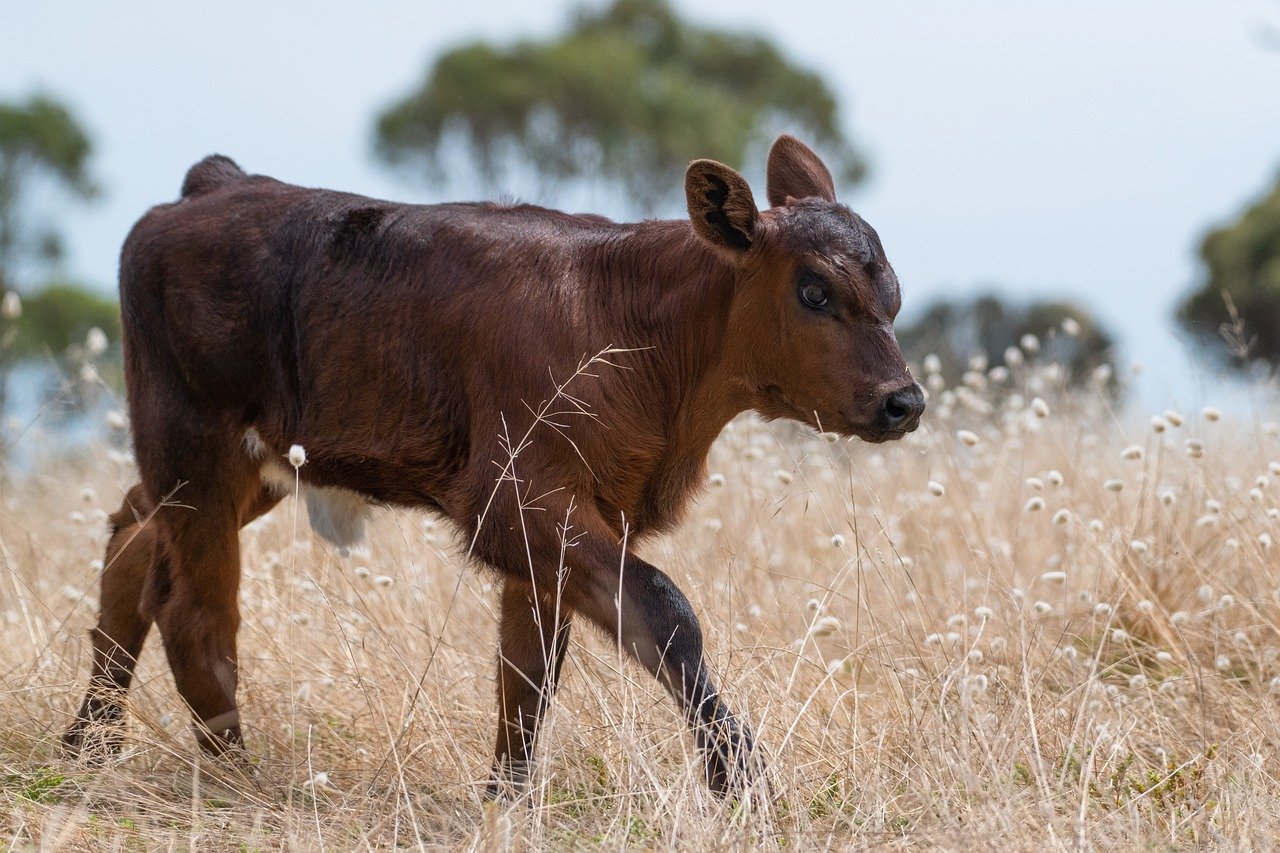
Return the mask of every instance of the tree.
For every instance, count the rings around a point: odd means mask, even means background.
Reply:
[[[40,218],[35,198],[51,187],[80,199],[90,199],[98,193],[87,169],[92,146],[88,135],[65,106],[44,95],[34,95],[22,103],[0,103],[0,413],[6,401],[8,372],[15,362],[49,352],[63,359],[67,346],[92,327],[109,328],[118,326],[114,306],[89,292],[68,285],[52,288],[34,297],[18,297],[19,282],[36,268],[59,258],[63,247],[58,229]]]
[[[1244,369],[1251,358],[1261,358],[1273,364],[1280,364],[1280,179],[1279,175],[1269,193],[1249,206],[1233,221],[1208,233],[1201,242],[1200,253],[1205,273],[1201,286],[1184,300],[1177,312],[1178,321],[1208,353],[1227,366]]]
[[[919,365],[929,353],[938,356],[948,385],[957,382],[973,356],[980,356],[986,364],[1013,367],[1008,361],[1011,349],[1017,351],[1016,359],[1032,361],[1037,359],[1060,364],[1066,369],[1065,378],[1072,384],[1082,384],[1099,366],[1112,363],[1114,339],[1084,308],[1070,303],[1037,301],[1021,306],[1008,304],[996,296],[988,294],[965,300],[942,300],[932,303],[917,321],[903,326],[897,334],[907,358]]]
[[[417,173],[438,186],[464,166],[492,190],[518,172],[531,172],[548,187],[599,180],[620,191],[641,213],[650,214],[683,195],[676,177],[693,158],[708,157],[739,166],[778,129],[789,128],[816,142],[839,177],[851,184],[864,176],[864,162],[841,130],[835,96],[818,75],[794,65],[766,38],[699,27],[683,21],[665,0],[618,0],[601,11],[580,11],[564,34],[546,41],[521,41],[507,47],[481,42],[460,45],[437,58],[421,87],[385,110],[376,121],[377,153],[388,163]]]
[[[61,254],[61,241],[57,229],[36,221],[31,198],[40,183],[49,183],[81,199],[93,198],[97,191],[86,169],[92,146],[89,137],[65,106],[43,95],[34,95],[22,104],[0,103],[0,289],[14,289],[21,266],[30,260],[45,261],[55,259]]]

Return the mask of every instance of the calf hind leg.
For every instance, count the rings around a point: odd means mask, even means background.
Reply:
[[[120,742],[118,725],[123,713],[123,700],[131,681],[137,660],[151,625],[151,619],[141,613],[142,590],[155,556],[157,530],[148,517],[151,509],[140,485],[135,485],[129,492],[122,505],[111,517],[112,531],[104,556],[104,568],[100,583],[100,613],[97,626],[90,632],[93,648],[93,661],[89,686],[75,720],[63,737],[64,746],[71,754],[99,760],[115,752]]]
[[[267,496],[256,473],[235,459],[218,470],[219,476],[189,483],[175,499],[178,505],[163,508],[160,514],[160,551],[144,592],[144,609],[153,616],[159,628],[177,689],[192,712],[197,739],[204,750],[217,757],[239,754],[243,743],[236,693],[238,678],[236,636],[239,626],[238,595],[240,576],[239,527],[273,506],[276,500]]]

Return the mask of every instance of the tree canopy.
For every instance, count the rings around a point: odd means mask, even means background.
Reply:
[[[1246,367],[1250,359],[1261,358],[1273,364],[1280,363],[1280,179],[1280,175],[1266,195],[1246,207],[1235,220],[1208,233],[1200,245],[1200,255],[1204,268],[1204,277],[1200,287],[1186,298],[1179,308],[1178,320],[1206,350],[1224,364],[1238,368]]]
[[[648,214],[683,196],[678,177],[690,160],[706,156],[739,167],[779,129],[790,129],[820,146],[836,176],[850,184],[864,176],[864,161],[843,133],[835,96],[818,74],[791,63],[769,39],[700,27],[682,20],[665,0],[618,0],[603,10],[581,10],[564,33],[546,41],[523,40],[504,47],[481,41],[455,47],[437,58],[423,84],[380,114],[376,128],[377,152],[386,161],[441,185],[454,170],[466,167],[492,190],[517,170],[531,170],[547,186],[598,180],[619,188],[638,211]]]
[[[79,198],[90,198],[97,192],[88,170],[88,162],[92,147],[89,136],[64,105],[44,95],[34,95],[22,103],[0,103],[0,289],[14,287],[21,264],[56,258],[61,252],[61,241],[57,229],[37,221],[30,198],[38,182],[47,181]]]
[[[934,301],[915,322],[903,326],[896,334],[907,357],[918,364],[930,353],[939,357],[944,377],[951,383],[957,382],[972,357],[979,356],[988,364],[1014,367],[1006,361],[1011,350],[1017,350],[1018,360],[1043,359],[1060,364],[1065,368],[1067,381],[1076,384],[1084,383],[1098,366],[1113,363],[1113,338],[1084,308],[1067,302],[1037,301],[1017,306],[990,294],[967,299]],[[1034,336],[1034,347],[1024,346],[1024,337]]]

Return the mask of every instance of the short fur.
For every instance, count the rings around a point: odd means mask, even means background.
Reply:
[[[200,743],[214,754],[242,754],[236,683],[240,527],[268,510],[300,480],[316,525],[345,542],[354,537],[363,501],[417,507],[445,515],[468,535],[469,553],[503,578],[494,791],[523,782],[539,719],[555,685],[572,620],[582,618],[608,632],[671,691],[705,754],[707,780],[721,794],[742,785],[755,765],[750,731],[727,710],[704,662],[699,622],[673,581],[629,550],[630,543],[674,525],[700,482],[710,445],[728,421],[747,409],[881,442],[914,428],[924,404],[892,335],[899,285],[871,228],[835,200],[824,165],[798,141],[784,136],[769,155],[769,199],[805,199],[760,213],[742,176],[723,164],[696,160],[685,178],[691,219],[622,224],[525,205],[466,204],[404,205],[248,176],[226,157],[213,156],[190,169],[180,201],[155,207],[137,223],[123,246],[120,280],[126,378],[140,482],[114,519],[89,694],[66,740],[74,749],[111,743],[93,724],[114,722],[149,625],[157,622],[179,691],[194,712]],[[306,447],[301,469],[283,467],[292,444]]]

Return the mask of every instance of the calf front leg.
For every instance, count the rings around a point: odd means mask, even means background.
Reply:
[[[570,620],[567,608],[561,606],[558,590],[537,590],[529,583],[511,578],[504,581],[501,597],[497,694],[500,716],[496,741],[494,767],[488,791],[490,797],[523,792],[529,779],[535,741],[543,714],[556,686],[568,644]]]
[[[701,627],[688,600],[672,580],[654,566],[598,538],[579,541],[566,589],[574,609],[617,638],[624,650],[658,678],[674,698],[691,728],[704,758],[706,783],[720,797],[739,794],[762,769],[750,729],[735,717],[723,701],[710,675],[704,655]]]

